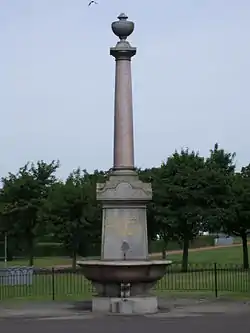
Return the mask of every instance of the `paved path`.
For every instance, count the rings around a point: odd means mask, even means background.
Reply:
[[[229,333],[249,333],[250,327],[250,318],[249,313],[250,307],[248,303],[217,300],[218,301],[183,299],[161,299],[159,313],[152,315],[142,316],[100,315],[94,314],[89,311],[91,303],[87,302],[66,303],[62,302],[32,302],[15,304],[0,304],[0,322],[1,332],[8,333],[18,332],[23,333],[43,333],[47,332],[60,333],[70,333],[68,332],[80,333],[84,332],[91,333],[118,333],[139,332],[150,333],[154,332],[161,333],[169,332],[182,333],[220,333],[224,332]]]
[[[86,320],[82,319],[76,320],[61,319],[57,320],[45,320],[41,321],[33,320],[6,320],[0,321],[1,332],[8,333],[18,332],[23,333],[43,333],[47,332],[60,333],[70,333],[68,332],[80,333],[84,332],[91,333],[118,333],[139,332],[150,333],[154,332],[161,333],[170,332],[181,333],[185,332],[186,333],[223,333],[221,332],[233,333],[237,332],[244,333],[249,333],[250,323],[250,315],[220,315],[208,315],[206,316],[192,318],[188,317],[178,318],[150,318],[130,316],[123,317],[117,316],[109,316]]]
[[[91,312],[91,301],[73,302],[31,302],[33,301],[25,303],[0,303],[0,319],[5,320],[18,320],[22,318],[31,319],[44,320],[49,319],[53,320],[60,319],[96,319],[104,315],[98,315]],[[198,317],[210,314],[224,315],[228,314],[235,315],[240,315],[249,314],[250,310],[250,301],[248,302],[224,300],[202,299],[173,299],[159,298],[159,311],[157,314],[145,316],[151,318],[167,318]]]

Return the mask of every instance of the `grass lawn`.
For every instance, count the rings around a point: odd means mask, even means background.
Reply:
[[[223,264],[229,264],[242,265],[242,246],[240,245],[238,246],[227,247],[208,249],[198,250],[189,252],[189,264],[199,263],[208,264],[214,263]],[[65,257],[45,257],[43,258],[36,258],[34,261],[34,266],[41,268],[47,268],[55,266],[70,266],[72,263],[72,259]],[[8,266],[28,266],[28,259],[23,259],[21,260],[15,260],[8,262]],[[182,257],[182,253],[174,254],[170,252],[168,254],[168,259],[174,262],[181,262]],[[4,267],[4,263],[0,261],[0,268]],[[250,257],[250,245],[249,247],[249,259]],[[152,254],[152,258],[158,258],[153,255]]]
[[[223,264],[229,264],[242,265],[242,246],[234,246],[232,247],[218,248],[212,249],[198,250],[194,252],[190,251],[189,256],[189,264],[199,263],[208,264],[214,263]],[[34,266],[41,268],[47,268],[55,266],[70,266],[72,263],[72,259],[65,257],[46,257],[44,258],[36,258],[34,261]],[[28,266],[28,259],[23,259],[21,260],[14,260],[6,264],[9,266]],[[170,252],[168,254],[168,259],[174,262],[181,262],[182,257],[182,253],[174,254]],[[0,261],[0,268],[4,267],[4,263]],[[249,247],[249,259],[250,257],[250,245]],[[153,255],[152,256],[154,258],[158,258]]]
[[[216,276],[212,264],[210,270],[191,271],[187,273],[183,273],[176,271],[176,267],[170,268],[169,272],[156,286],[154,291],[159,296],[183,294],[184,295],[193,293],[194,296],[208,295],[215,298],[215,290],[217,285],[218,296],[229,295],[237,295],[250,296],[250,271],[236,270],[218,270]],[[53,276],[51,271],[47,270],[40,274],[34,274],[31,286],[21,285],[12,286],[4,285],[3,277],[0,280],[0,300],[76,300],[80,300],[89,299],[94,293],[92,286],[79,272],[75,273],[70,272],[60,273],[55,273]]]
[[[210,249],[200,251],[190,252],[189,255],[189,263],[201,263],[208,264],[215,263],[215,262],[219,264],[230,264],[241,265],[243,260],[242,257],[242,246],[235,246],[231,247],[226,247],[222,248]],[[168,255],[168,259],[173,261],[174,262],[180,262],[182,258],[182,254],[173,254],[169,253]],[[249,253],[249,259],[250,257],[250,245],[248,249]]]

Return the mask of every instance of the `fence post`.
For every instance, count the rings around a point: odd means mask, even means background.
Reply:
[[[214,263],[214,285],[215,297],[218,298],[218,287],[217,272],[217,265],[218,264]]]
[[[55,298],[55,270],[53,266],[52,268],[52,299],[54,302]]]
[[[250,267],[248,270],[248,280],[247,284],[248,283],[247,287],[248,291],[249,294],[250,290]]]

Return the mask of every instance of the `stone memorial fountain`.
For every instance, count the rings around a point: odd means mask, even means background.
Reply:
[[[134,23],[127,20],[129,18],[124,14],[120,14],[117,21],[112,23],[112,32],[120,38],[115,47],[110,48],[110,54],[116,59],[115,90],[114,125],[114,149],[113,166],[108,182],[101,184],[97,184],[97,199],[102,205],[102,239],[101,260],[84,260],[77,263],[80,267],[85,277],[92,282],[98,294],[92,299],[92,311],[127,313],[155,313],[158,309],[157,297],[151,294],[150,290],[166,273],[166,267],[172,263],[166,260],[149,260],[148,249],[147,226],[146,205],[152,198],[152,189],[150,184],[140,181],[134,167],[133,107],[132,101],[131,59],[136,53],[136,48],[132,47],[126,38],[134,31]]]

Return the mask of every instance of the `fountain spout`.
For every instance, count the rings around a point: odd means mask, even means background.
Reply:
[[[121,250],[123,253],[123,259],[126,260],[127,256],[127,252],[129,251],[130,247],[127,241],[123,241],[122,245],[121,246]]]

